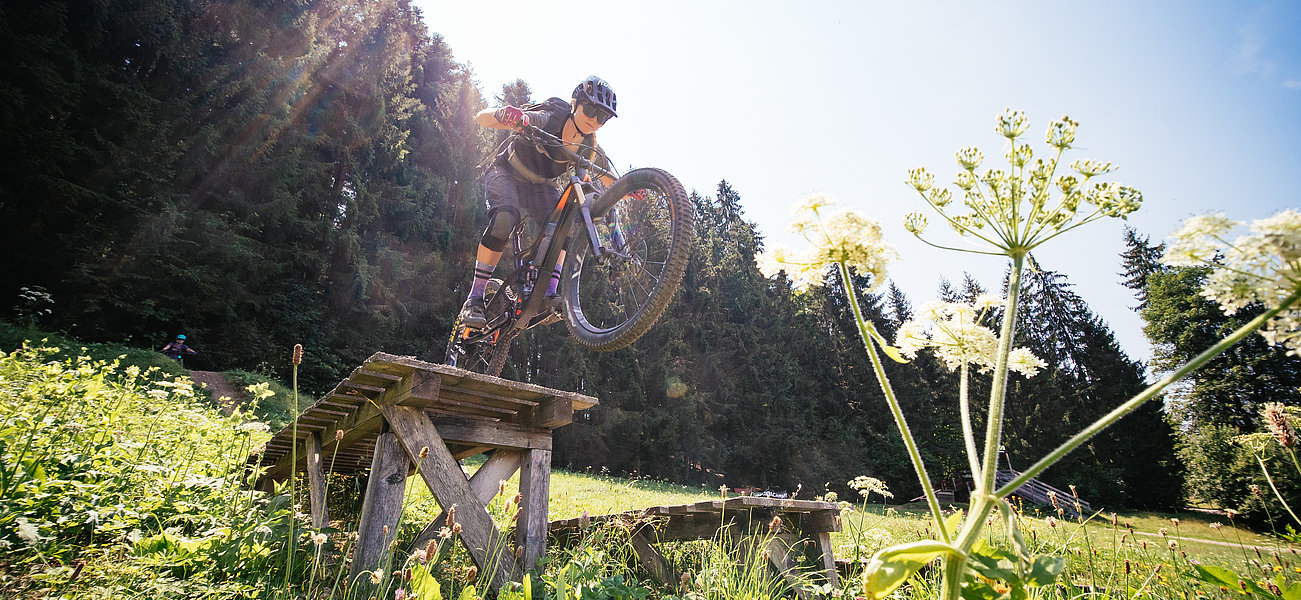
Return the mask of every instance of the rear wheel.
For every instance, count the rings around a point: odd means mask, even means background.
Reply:
[[[607,252],[596,258],[585,230],[576,231],[567,256],[562,290],[567,328],[580,343],[595,350],[612,351],[625,347],[640,338],[660,317],[675,293],[685,271],[694,232],[694,216],[691,203],[682,186],[672,175],[659,169],[646,168],[631,171],[616,181],[592,206],[591,214],[598,231],[599,241]]]

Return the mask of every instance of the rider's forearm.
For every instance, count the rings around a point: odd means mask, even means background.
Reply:
[[[497,108],[486,108],[476,114],[474,118],[475,122],[482,127],[493,129],[500,129],[505,130],[514,128],[500,122],[496,116]],[[529,117],[529,124],[540,128],[546,126],[549,115],[544,111],[526,111],[523,113]]]
[[[508,127],[497,120],[495,116],[496,109],[488,108],[479,112],[474,119],[476,123],[482,127],[494,129],[508,129]]]

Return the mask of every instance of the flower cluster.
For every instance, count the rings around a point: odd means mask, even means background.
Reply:
[[[865,499],[871,494],[875,493],[885,498],[893,498],[893,493],[889,491],[886,483],[879,479],[867,476],[859,476],[847,483],[848,486],[856,490]]]
[[[1192,266],[1209,265],[1213,267],[1202,293],[1204,297],[1219,304],[1225,314],[1232,315],[1246,307],[1254,305],[1277,306],[1301,289],[1301,213],[1292,208],[1268,218],[1254,221],[1248,232],[1229,242],[1229,234],[1243,223],[1228,219],[1222,213],[1191,217],[1171,239],[1162,261],[1173,266]],[[1289,355],[1301,355],[1301,308],[1294,304],[1269,321],[1260,332],[1272,344],[1287,347]]]
[[[758,257],[760,270],[767,276],[773,276],[779,271],[786,271],[796,287],[804,287],[821,279],[828,265],[843,263],[864,273],[870,273],[873,287],[886,280],[886,265],[897,258],[897,253],[882,237],[880,224],[874,220],[847,209],[831,212],[826,210],[836,202],[826,195],[814,195],[804,199],[792,209],[793,221],[788,230],[803,235],[812,247],[800,255],[780,247]]]
[[[994,331],[980,324],[991,308],[1005,306],[1005,299],[982,294],[973,304],[934,301],[928,302],[920,308],[916,317],[901,326],[896,335],[896,344],[902,354],[913,359],[922,348],[931,348],[951,371],[965,364],[974,364],[983,370],[989,370],[997,364],[998,339]],[[1018,348],[1011,351],[1008,360],[1008,368],[1029,378],[1047,365],[1027,349]]]
[[[935,185],[935,177],[924,168],[910,170],[907,183],[961,235],[973,238],[993,248],[995,253],[1012,255],[1027,252],[1050,238],[1102,217],[1125,217],[1140,207],[1142,195],[1135,189],[1108,182],[1089,182],[1115,169],[1110,163],[1092,160],[1077,160],[1070,165],[1075,174],[1056,175],[1061,155],[1073,144],[1078,123],[1068,117],[1050,123],[1045,140],[1054,150],[1048,158],[1035,158],[1031,145],[1017,142],[1027,127],[1025,116],[1019,111],[1007,111],[998,118],[997,132],[1009,141],[1010,148],[1005,155],[1011,170],[992,169],[979,170],[985,156],[973,146],[960,150],[955,157],[961,168],[953,184],[961,190],[966,213],[958,214],[952,211],[953,193]],[[920,238],[928,223],[921,213],[911,213],[905,219],[905,228]],[[1082,204],[1093,207],[1082,216],[1078,213]],[[1054,186],[1059,191],[1057,200],[1051,201]]]

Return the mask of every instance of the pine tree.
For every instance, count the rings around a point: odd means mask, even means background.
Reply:
[[[1011,460],[1023,465],[1038,459],[1073,434],[1145,388],[1143,365],[1126,357],[1106,325],[1071,288],[1064,275],[1044,268],[1032,259],[1025,281],[1018,330],[1022,343],[1050,365],[1032,379],[1013,377],[1006,412],[1006,443]],[[1173,431],[1162,419],[1158,403],[1150,403],[1054,466],[1045,476],[1059,484],[1075,484],[1085,498],[1095,504],[1169,506],[1178,501],[1180,493],[1180,469],[1174,457]],[[1130,459],[1139,452],[1148,459],[1138,464]]]

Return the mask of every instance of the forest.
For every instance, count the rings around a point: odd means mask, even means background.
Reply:
[[[478,177],[496,140],[471,119],[484,106],[536,100],[525,80],[487,91],[407,0],[265,2],[254,0],[70,0],[0,4],[0,187],[0,304],[16,303],[12,315],[80,339],[159,347],[181,332],[203,351],[190,365],[201,369],[243,369],[284,378],[295,343],[308,351],[298,376],[310,395],[324,392],[378,350],[441,363],[449,330],[466,294],[486,210]],[[796,290],[785,277],[765,278],[754,264],[766,241],[745,215],[744,192],[721,180],[713,189],[692,191],[698,229],[681,291],[657,325],[631,348],[601,355],[571,342],[563,326],[539,329],[520,339],[503,376],[599,397],[600,404],[557,433],[554,465],[674,481],[850,495],[845,483],[863,474],[887,481],[899,499],[919,496],[919,487],[832,272],[814,290]],[[1160,244],[1130,229],[1125,255],[1115,257],[1158,352],[1151,366],[1126,356],[1105,324],[1049,263],[1028,270],[1018,341],[1051,365],[1034,379],[1013,379],[1007,406],[1005,464],[1020,468],[1145,386],[1147,378],[1201,351],[1216,336],[1251,318],[1251,310],[1227,318],[1196,292],[1205,271],[1159,265]],[[1170,507],[1195,498],[1250,513],[1265,502],[1248,491],[1262,482],[1249,455],[1224,441],[1257,429],[1263,400],[1301,405],[1301,361],[1255,337],[1159,402],[1150,402],[1044,474],[1058,488],[1073,484],[1093,506]],[[957,376],[925,354],[889,372],[913,427],[937,485],[952,485],[966,476],[956,402]],[[888,283],[876,294],[865,276],[857,280],[870,319],[888,339],[913,313],[915,301]],[[970,279],[936,282],[938,298],[956,302],[1001,289]],[[47,315],[19,295],[37,289],[52,301]]]

